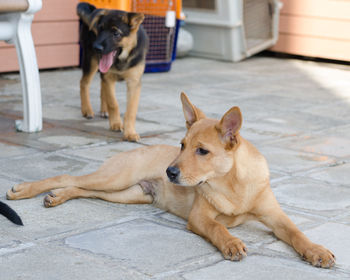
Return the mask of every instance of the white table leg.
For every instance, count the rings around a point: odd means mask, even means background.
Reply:
[[[20,131],[29,132],[36,132],[42,130],[42,111],[41,94],[39,74],[34,45],[31,33],[31,25],[33,18],[33,14],[20,14],[17,26],[15,43],[20,69],[20,73],[22,86],[23,104],[23,121],[16,121],[16,129]]]

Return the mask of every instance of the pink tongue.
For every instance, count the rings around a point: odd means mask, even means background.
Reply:
[[[116,53],[116,51],[113,51],[105,55],[102,55],[102,59],[101,57],[99,64],[99,68],[100,72],[104,73],[108,72],[108,71],[112,65],[114,61],[114,57]]]

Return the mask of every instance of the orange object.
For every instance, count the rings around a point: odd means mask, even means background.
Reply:
[[[98,8],[113,9],[119,10],[139,12],[141,13],[164,17],[168,11],[176,11],[176,19],[183,19],[182,14],[182,0],[122,0],[80,0],[80,2],[87,2],[93,5]]]
[[[164,17],[168,11],[176,11],[176,2],[171,0],[154,0],[150,1],[144,0],[134,0],[133,3],[133,8],[132,6],[133,11],[151,15]]]
[[[182,0],[176,0],[176,15],[177,19],[184,20],[185,18],[182,12]]]
[[[80,0],[80,2],[86,2],[91,4],[98,8],[111,9],[121,10],[128,11],[128,12],[132,11],[132,0]]]

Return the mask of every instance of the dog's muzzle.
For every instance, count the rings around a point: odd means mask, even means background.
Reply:
[[[104,50],[104,46],[102,44],[95,42],[94,41],[93,46],[94,50],[98,53],[101,54]]]
[[[166,170],[167,175],[169,179],[172,183],[178,184],[179,183],[179,179],[180,171],[178,167],[174,166],[169,166]]]

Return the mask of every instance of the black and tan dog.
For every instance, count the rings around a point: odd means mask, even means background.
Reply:
[[[89,95],[89,86],[94,75],[99,68],[101,75],[101,116],[109,119],[110,129],[118,131],[123,129],[124,133],[124,139],[130,141],[135,141],[139,140],[139,136],[135,130],[135,123],[141,88],[141,79],[145,66],[145,57],[148,46],[148,38],[141,24],[145,15],[138,13],[130,13],[116,10],[96,9],[94,6],[87,3],[80,3],[77,8],[77,12],[83,24],[81,28],[80,40],[83,51],[82,66],[83,74],[80,84],[81,108],[83,116],[89,119],[94,116]],[[119,106],[115,97],[115,82],[125,80],[127,84],[127,108],[124,117],[124,127],[120,117]]]

